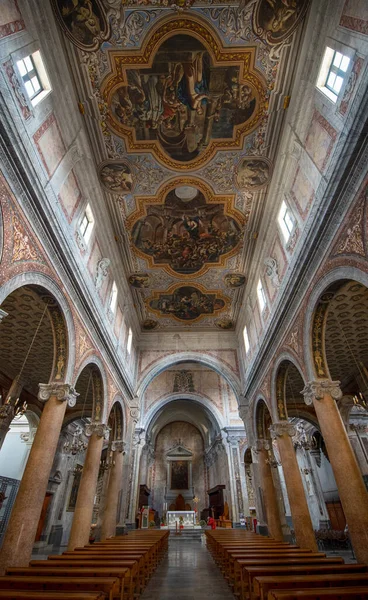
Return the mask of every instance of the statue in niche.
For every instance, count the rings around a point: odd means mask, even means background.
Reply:
[[[106,258],[101,258],[97,264],[97,267],[95,279],[95,284],[96,290],[100,290],[104,281],[108,274],[108,272],[110,265],[110,259]]]

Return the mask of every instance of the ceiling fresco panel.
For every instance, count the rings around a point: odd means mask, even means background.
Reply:
[[[85,112],[86,126],[92,140],[99,140],[94,155],[104,201],[116,226],[116,235],[121,245],[121,269],[130,286],[143,331],[177,328],[227,331],[235,328],[240,305],[246,289],[254,243],[267,198],[282,121],[270,117],[280,104],[272,100],[289,92],[288,68],[292,69],[297,59],[297,37],[308,6],[308,0],[98,0],[51,0],[57,21],[71,45],[76,67],[75,78],[82,104],[90,105]]]

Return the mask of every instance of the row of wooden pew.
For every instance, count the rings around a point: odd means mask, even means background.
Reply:
[[[32,560],[28,567],[16,567],[8,569],[5,576],[0,577],[0,599],[15,600],[122,600],[137,600],[160,561],[167,551],[169,532],[156,530],[143,531],[137,530],[126,535],[112,538],[70,551],[65,552],[61,555],[50,555],[47,560]]]
[[[311,600],[336,600],[340,599],[368,600],[368,566],[361,564],[344,564],[342,557],[327,557],[324,553],[311,551],[250,532],[235,529],[233,530],[216,530],[206,531],[206,541],[208,549],[237,597],[243,600],[292,600],[296,599]]]

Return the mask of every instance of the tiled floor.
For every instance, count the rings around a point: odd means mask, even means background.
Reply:
[[[234,596],[225,581],[220,571],[213,560],[205,545],[197,541],[183,541],[170,542],[167,555],[155,572],[142,595],[140,600],[195,600],[230,600],[234,600]]]

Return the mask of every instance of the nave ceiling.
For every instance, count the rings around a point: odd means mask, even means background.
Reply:
[[[129,1],[111,0],[53,0],[54,13],[63,33],[87,130],[90,136],[101,189],[101,200],[110,214],[121,249],[121,266],[130,285],[143,331],[164,328],[234,329],[251,266],[252,254],[262,218],[266,220],[272,201],[267,195],[276,157],[283,117],[283,103],[290,90],[290,83],[308,0],[251,0],[214,2],[186,0]]]

